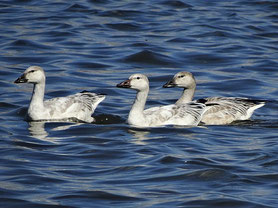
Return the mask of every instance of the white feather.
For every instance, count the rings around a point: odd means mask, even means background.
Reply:
[[[254,100],[246,98],[236,97],[210,97],[206,98],[197,100],[197,102],[201,102],[205,104],[216,104],[206,111],[203,116],[201,121],[206,124],[211,125],[215,125],[228,124],[234,121],[239,120],[246,120],[250,118],[255,110],[263,106],[266,102]],[[173,78],[173,79],[166,83],[163,87],[177,87],[184,88],[183,94],[178,100],[175,104],[183,104],[192,101],[195,91],[196,86],[196,82],[194,76],[189,72],[178,72]]]
[[[177,105],[174,104],[165,106],[155,107],[144,110],[149,90],[149,83],[148,79],[145,75],[139,74],[134,74],[129,77],[129,79],[117,85],[117,87],[129,88],[137,90],[137,95],[129,114],[127,122],[131,125],[142,127],[151,127],[169,125],[191,125],[195,126],[198,125],[204,112],[209,109],[206,105],[194,102]]]
[[[99,95],[95,93],[85,92],[79,93],[65,97],[59,97],[47,100],[44,101],[45,83],[45,74],[42,68],[37,66],[30,66],[23,74],[23,75],[16,80],[15,83],[30,83],[34,84],[33,92],[32,96],[28,110],[27,116],[29,120],[69,120],[76,119],[80,120],[84,122],[93,122],[94,118],[91,116],[95,110],[99,103],[105,99],[105,95]]]

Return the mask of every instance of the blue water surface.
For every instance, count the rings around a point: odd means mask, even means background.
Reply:
[[[0,4],[0,93],[0,208],[33,207],[73,207],[197,207],[239,207],[278,208],[278,202],[278,118],[278,2],[273,0],[264,1],[254,0],[211,1],[175,0],[126,1],[100,0],[67,1],[57,0],[2,0]],[[134,128],[125,122],[136,92],[114,87],[134,73],[145,73],[150,79],[150,91],[147,107],[171,104],[181,95],[181,88],[165,89],[161,86],[179,71],[190,71],[195,75],[197,82],[196,98],[212,96],[237,96],[268,100],[267,104],[255,112],[251,120],[224,126],[179,127],[171,126],[156,128]],[[65,96],[85,90],[108,94],[96,110],[97,124],[28,122],[24,120],[33,87],[27,84],[17,85],[12,82],[30,65],[39,65],[45,69],[47,77],[45,98]]]

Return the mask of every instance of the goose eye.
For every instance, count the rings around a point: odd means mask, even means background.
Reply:
[[[185,75],[182,75],[178,76],[178,78],[183,78],[184,76]]]
[[[141,77],[137,77],[135,78],[139,80],[140,78]]]
[[[36,71],[34,70],[29,71],[32,73]]]

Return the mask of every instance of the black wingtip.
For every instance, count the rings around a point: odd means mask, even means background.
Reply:
[[[217,103],[211,103],[207,104],[204,105],[208,106],[215,106],[220,104]]]
[[[208,100],[204,98],[203,98],[196,100],[196,102],[205,104]]]
[[[79,93],[93,93],[95,92],[86,91],[88,90],[84,90]],[[95,94],[103,96],[106,96],[108,94],[102,93],[95,93]]]
[[[247,99],[246,101],[257,105],[262,104],[264,104],[270,101],[267,100],[253,99]]]
[[[98,95],[107,96],[107,94],[105,93],[97,93]]]

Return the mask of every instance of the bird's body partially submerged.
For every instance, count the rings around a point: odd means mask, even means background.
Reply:
[[[94,111],[99,103],[105,99],[105,96],[94,93],[87,92],[83,92],[72,95],[65,97],[58,97],[48,100],[44,100],[45,85],[45,74],[42,68],[37,66],[30,66],[23,74],[23,75],[16,80],[15,83],[30,83],[34,84],[32,96],[29,106],[27,115],[27,119],[36,121],[39,120],[45,120],[49,121],[54,120],[66,120],[77,119],[84,122],[93,122],[94,118],[91,116]]]
[[[195,126],[198,125],[204,112],[207,110],[207,106],[204,104],[193,102],[180,105],[175,105],[175,104],[164,106],[154,107],[144,110],[147,98],[149,91],[149,83],[148,79],[145,75],[139,74],[134,74],[129,77],[129,79],[117,85],[117,87],[135,89],[137,92],[136,98],[130,111],[128,117],[127,122],[131,125],[142,127],[151,127],[169,125],[191,125]]]
[[[206,104],[216,104],[206,111],[203,116],[201,121],[205,124],[210,125],[215,125],[228,124],[238,120],[246,120],[250,118],[255,110],[261,107],[265,104],[265,101],[262,101],[245,98],[237,97],[211,97],[207,98],[203,98],[196,101]],[[189,72],[178,72],[172,79],[166,83],[163,87],[167,88],[168,87],[177,87],[184,88],[184,90],[181,97],[177,100],[176,104],[182,104],[186,103],[191,102],[194,96],[195,91],[196,87],[196,82],[194,76]]]

